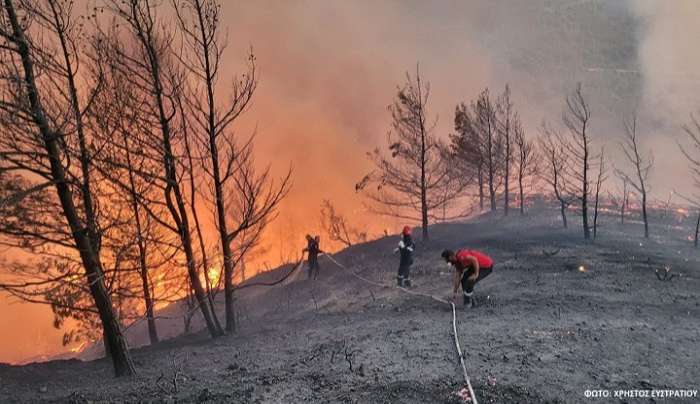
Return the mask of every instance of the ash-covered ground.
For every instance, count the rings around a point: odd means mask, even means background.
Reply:
[[[700,253],[687,238],[693,231],[690,219],[679,223],[675,215],[654,219],[651,240],[645,240],[640,222],[619,225],[617,218],[605,216],[595,243],[583,243],[580,225],[573,219],[569,230],[562,229],[553,210],[521,217],[515,212],[508,218],[486,216],[464,223],[432,226],[430,242],[419,242],[414,274],[417,291],[443,296],[450,294],[450,272],[439,258],[442,248],[470,247],[488,252],[497,261],[493,274],[477,285],[478,307],[458,312],[458,331],[479,403],[592,402],[583,395],[587,389],[700,389]],[[0,365],[0,402],[190,402],[213,403],[244,402],[335,402],[390,403],[461,402],[454,393],[463,387],[462,374],[453,342],[450,307],[432,300],[406,294],[397,289],[367,285],[322,256],[320,279],[311,282],[302,273],[280,286],[247,288],[239,293],[239,333],[211,341],[204,332],[173,338],[157,345],[132,351],[140,375],[133,379],[114,379],[110,361],[60,361],[22,366]],[[350,248],[333,256],[337,261],[368,278],[392,285],[398,263],[392,251],[399,238],[391,237]],[[182,330],[182,320],[160,320],[161,334],[173,336]],[[129,332],[134,346],[144,342],[145,331],[135,326]],[[251,281],[274,281],[289,269],[282,268]],[[671,267],[672,280],[659,281],[654,270]],[[628,398],[625,402],[649,402]]]

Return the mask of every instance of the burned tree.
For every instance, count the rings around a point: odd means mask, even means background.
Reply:
[[[197,167],[200,166],[195,163],[194,151],[191,149],[196,148],[196,141],[194,146],[192,145],[188,119],[182,119],[182,126],[185,154],[187,161],[186,167],[189,187],[189,207],[191,212],[198,241],[200,253],[199,256],[204,277],[208,303],[212,309],[213,319],[217,328],[222,329],[221,325],[216,312],[215,299],[216,289],[212,287],[211,272],[214,268],[210,265],[209,254],[206,244],[197,207],[198,205],[198,190],[200,183]],[[196,298],[189,287],[186,300],[188,307],[188,314],[185,315],[185,332],[189,333],[191,323],[191,319],[194,313],[192,310],[196,304]],[[179,92],[176,96],[176,103],[181,116],[185,118],[186,114],[183,104],[183,97]],[[221,270],[219,270],[218,277],[219,282],[222,279],[221,274]]]
[[[253,148],[253,137],[237,140],[233,135],[232,126],[247,109],[257,86],[255,59],[251,52],[248,58],[249,64],[246,73],[234,79],[227,102],[223,105],[217,104],[216,95],[221,62],[227,40],[220,35],[220,4],[213,0],[173,0],[185,46],[190,52],[180,58],[195,87],[186,99],[187,112],[182,118],[193,122],[192,130],[199,141],[199,154],[203,160],[203,170],[208,177],[223,258],[226,331],[235,331],[234,287],[233,281],[235,265],[257,241],[266,224],[274,217],[277,207],[289,190],[291,171],[275,185],[267,170],[259,173],[254,170]],[[237,242],[239,254],[235,254],[234,246]]]
[[[509,212],[510,196],[510,187],[511,165],[513,153],[512,149],[514,134],[514,124],[518,121],[518,117],[514,110],[510,95],[510,88],[507,84],[504,91],[497,101],[497,121],[498,141],[502,146],[502,153],[501,160],[504,189],[503,188],[504,204],[504,216],[507,216]]]
[[[321,206],[321,226],[326,232],[331,241],[338,242],[347,247],[349,247],[358,242],[365,242],[367,239],[367,233],[359,231],[348,224],[345,217],[337,212],[331,201],[326,199],[323,202]]]
[[[152,161],[160,163],[161,171],[155,175],[148,173],[147,177],[162,190],[162,201],[153,201],[165,207],[170,216],[169,221],[154,214],[150,216],[162,226],[178,236],[184,257],[190,284],[210,334],[216,338],[224,333],[216,324],[213,309],[209,303],[201,278],[195,255],[188,208],[183,180],[187,160],[182,158],[183,138],[182,122],[184,118],[178,112],[176,96],[183,90],[183,72],[177,67],[172,47],[173,37],[160,22],[153,5],[135,0],[124,1],[110,0],[107,7],[120,19],[124,28],[121,32],[100,35],[102,41],[111,45],[106,55],[112,58],[113,64],[134,81],[141,90],[143,96],[140,100],[148,113],[140,122],[142,130],[147,136],[140,149]],[[130,41],[130,47],[119,43],[117,38]]]
[[[569,158],[568,164],[570,168],[569,173],[573,181],[578,184],[575,191],[576,198],[580,201],[584,238],[588,241],[591,237],[590,233],[589,214],[590,180],[591,161],[597,159],[591,152],[592,139],[589,131],[590,127],[591,111],[582,91],[582,86],[579,82],[574,91],[566,97],[566,108],[562,115],[562,120],[569,134],[563,144]]]
[[[642,218],[644,222],[644,237],[649,239],[649,231],[647,211],[648,182],[648,178],[654,163],[653,155],[650,150],[647,157],[642,156],[638,143],[637,132],[637,118],[633,115],[629,120],[625,120],[624,124],[625,130],[625,139],[621,146],[623,152],[629,162],[633,167],[633,175],[628,175],[624,170],[616,170],[619,177],[623,179],[625,186],[629,184],[640,194],[642,213]]]
[[[543,177],[547,183],[551,186],[555,197],[559,203],[560,207],[560,211],[564,228],[568,227],[566,211],[574,199],[569,187],[570,178],[569,169],[567,163],[568,158],[567,149],[561,134],[544,122],[542,125],[542,133],[539,141],[543,156],[545,160],[547,168],[543,170]]]
[[[152,275],[159,267],[152,258],[154,246],[157,242],[158,234],[157,226],[142,205],[148,202],[155,190],[153,186],[139,174],[157,171],[157,167],[137,152],[141,139],[137,124],[140,111],[131,105],[135,89],[128,79],[107,66],[102,73],[105,82],[104,91],[94,100],[95,110],[91,122],[100,141],[105,145],[103,152],[98,158],[98,169],[111,186],[102,184],[106,191],[110,193],[110,205],[128,207],[120,220],[121,233],[118,243],[125,249],[122,259],[130,268],[125,272],[138,274],[140,290],[145,311],[144,316],[147,322],[150,341],[152,345],[159,341],[155,318],[155,308],[156,298],[152,279]]]
[[[102,76],[104,81],[103,90],[93,103],[94,112],[88,122],[102,145],[95,167],[104,179],[101,186],[107,196],[106,206],[113,207],[116,223],[114,230],[117,234],[107,240],[114,249],[121,250],[121,273],[114,277],[120,290],[115,292],[119,306],[127,308],[126,318],[135,322],[146,321],[152,344],[158,340],[155,309],[156,303],[171,303],[177,301],[190,289],[188,275],[177,262],[182,256],[182,248],[179,235],[160,222],[170,214],[161,197],[163,193],[159,179],[163,164],[154,155],[149,147],[153,139],[153,127],[144,124],[152,114],[147,107],[148,99],[137,81],[132,80],[111,56],[110,50],[118,44],[110,43],[97,36],[94,40],[95,57],[103,62]]]
[[[96,210],[96,188],[92,181],[94,155],[84,125],[84,119],[89,110],[92,98],[100,91],[101,82],[90,83],[85,99],[77,87],[78,68],[81,60],[80,27],[72,13],[72,2],[53,1],[39,2],[18,2],[3,0],[0,18],[0,92],[0,119],[1,123],[0,150],[3,166],[0,171],[19,173],[52,184],[56,195],[42,194],[45,204],[33,212],[25,211],[15,212],[23,215],[5,223],[1,232],[9,241],[21,248],[35,249],[79,263],[84,271],[84,283],[80,286],[92,297],[92,307],[81,307],[99,316],[108,350],[118,377],[135,373],[118,317],[114,310],[110,293],[105,283],[105,271],[101,255],[101,228]],[[59,275],[50,275],[50,264],[40,272],[34,272],[38,280],[16,285],[1,285],[3,289],[19,292],[27,287],[32,288],[64,280],[75,282],[75,273],[58,270]],[[56,296],[52,305],[75,311],[69,302]],[[28,181],[21,187],[26,190],[39,186]],[[27,29],[30,23],[36,24],[31,33]],[[28,291],[30,298],[37,292]],[[48,288],[47,293],[59,288]],[[77,159],[77,166],[71,163]]]
[[[503,148],[502,139],[499,135],[497,128],[497,108],[491,99],[487,88],[479,96],[477,100],[472,107],[474,115],[474,123],[473,128],[481,134],[478,136],[481,140],[480,148],[483,157],[486,180],[488,187],[490,206],[490,211],[496,211],[496,205],[497,193],[500,186],[499,182],[502,165],[502,154]]]
[[[700,189],[700,123],[694,115],[690,115],[691,123],[682,126],[689,138],[690,143],[687,147],[679,143],[679,148],[688,161],[691,174],[693,178],[693,184],[696,189]],[[696,192],[691,195],[682,195],[683,198],[698,209],[698,215],[695,228],[694,237],[694,246],[697,248],[699,244],[698,238],[700,234],[700,192]]]
[[[356,186],[357,191],[362,190],[372,183],[377,185],[376,192],[367,192],[368,198],[376,204],[375,212],[381,214],[413,221],[419,221],[422,225],[423,238],[428,239],[428,223],[435,218],[434,211],[452,203],[461,195],[466,185],[465,179],[457,174],[451,163],[450,154],[445,146],[433,134],[434,123],[428,122],[427,109],[430,90],[429,84],[422,81],[418,68],[415,77],[407,76],[405,85],[398,89],[396,100],[388,107],[392,117],[391,130],[388,137],[390,156],[386,156],[377,148],[369,155],[376,167],[375,171],[363,178]],[[450,193],[445,193],[444,189],[451,189]]]
[[[517,118],[513,124],[513,142],[515,146],[515,160],[517,175],[519,198],[519,208],[522,216],[525,212],[525,187],[530,186],[536,180],[539,173],[538,157],[536,146],[534,142],[527,139],[522,123]]]
[[[605,166],[605,159],[604,150],[602,147],[599,155],[598,170],[598,174],[596,182],[595,192],[594,199],[594,207],[593,230],[593,239],[595,240],[597,236],[598,222],[599,211],[600,195],[602,188],[604,183],[607,178],[607,170]]]
[[[629,203],[629,193],[628,185],[629,181],[625,178],[620,176],[616,169],[616,175],[622,182],[622,189],[621,194],[619,197],[611,193],[609,194],[609,198],[615,206],[619,208],[620,216],[620,224],[624,224],[624,220],[626,212],[627,207]]]

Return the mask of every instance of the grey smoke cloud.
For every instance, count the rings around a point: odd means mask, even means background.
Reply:
[[[318,221],[309,217],[309,212],[317,212],[320,199],[331,198],[357,220],[365,220],[360,199],[351,187],[370,167],[364,153],[383,143],[389,117],[386,108],[407,71],[413,71],[418,61],[424,78],[432,83],[431,113],[439,117],[436,133],[445,137],[451,130],[455,103],[472,100],[484,86],[499,92],[507,82],[512,86],[514,99],[531,136],[536,136],[541,119],[559,122],[565,95],[580,80],[593,108],[592,132],[598,146],[605,144],[615,166],[624,167],[618,145],[623,130],[622,119],[635,111],[640,117],[640,133],[644,147],[654,149],[658,161],[652,191],[663,200],[671,189],[684,186],[686,170],[671,137],[680,135],[680,126],[698,104],[697,73],[700,61],[693,48],[698,41],[699,4],[692,0],[672,1],[495,0],[426,2],[422,1],[269,1],[224,3],[224,17],[230,31],[229,70],[239,70],[243,52],[252,43],[258,57],[262,80],[255,105],[242,128],[258,126],[261,156],[274,156],[274,166],[283,169],[286,162],[293,162],[301,186],[294,190],[282,215],[301,232],[318,228]],[[399,226],[399,222],[375,220],[376,227]]]

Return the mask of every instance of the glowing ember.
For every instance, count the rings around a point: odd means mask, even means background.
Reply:
[[[580,267],[579,265],[578,271],[581,272],[587,272],[587,270],[582,264]]]
[[[84,342],[79,345],[79,346],[71,348],[70,351],[70,352],[77,353],[82,352],[83,348],[86,346],[87,342]]]

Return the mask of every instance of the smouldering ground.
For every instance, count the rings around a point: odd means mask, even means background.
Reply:
[[[584,245],[578,228],[560,230],[554,217],[544,213],[526,218],[492,219],[485,217],[468,223],[433,226],[431,242],[420,243],[415,271],[417,290],[445,296],[451,279],[438,254],[444,248],[466,246],[487,250],[498,262],[493,274],[477,287],[479,305],[475,310],[459,312],[459,334],[480,403],[591,402],[584,397],[585,389],[664,388],[699,388],[700,372],[700,253],[685,240],[690,230],[657,222],[652,229],[653,239],[642,240],[638,223],[621,226],[607,216],[597,242]],[[453,393],[463,386],[451,334],[451,312],[446,305],[390,289],[369,287],[322,258],[322,277],[314,283],[302,277],[286,285],[241,293],[241,333],[213,341],[201,333],[133,351],[140,375],[132,380],[113,380],[109,363],[103,360],[90,362],[68,361],[17,367],[0,366],[0,402],[173,402],[459,402]],[[388,238],[352,248],[335,256],[338,261],[373,279],[392,283],[397,259],[391,252],[397,239]],[[668,264],[679,277],[665,282],[657,280],[653,270]],[[560,251],[550,257],[542,252]],[[279,274],[266,274],[270,280]]]

